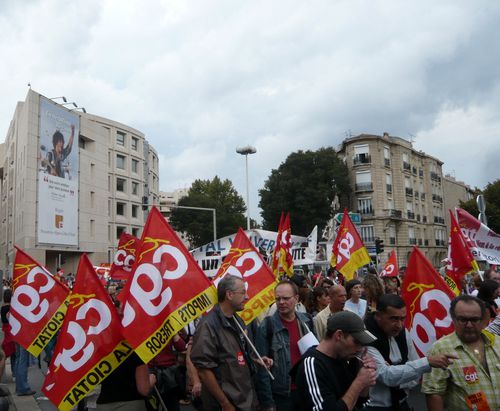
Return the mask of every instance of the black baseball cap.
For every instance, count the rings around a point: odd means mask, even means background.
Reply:
[[[337,330],[342,330],[343,332],[351,334],[357,341],[363,345],[368,345],[377,339],[372,333],[367,330],[363,321],[357,314],[349,311],[342,311],[334,314],[327,320],[327,330],[333,332]]]

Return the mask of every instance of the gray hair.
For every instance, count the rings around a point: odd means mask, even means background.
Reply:
[[[239,281],[243,281],[241,277],[236,276],[227,274],[229,275],[224,276],[222,280],[218,283],[217,290],[218,299],[219,303],[224,301],[226,296],[226,292],[229,291],[236,291],[237,287],[237,282]]]

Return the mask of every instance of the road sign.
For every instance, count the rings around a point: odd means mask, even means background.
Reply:
[[[361,222],[361,214],[359,213],[348,212],[349,216],[354,224],[360,224]],[[334,216],[334,220],[339,224],[340,224],[342,219],[343,213],[338,213]]]

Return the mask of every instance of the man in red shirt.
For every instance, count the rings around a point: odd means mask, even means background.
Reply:
[[[262,356],[270,357],[274,360],[271,372],[275,378],[272,382],[265,370],[258,370],[256,387],[259,400],[262,410],[291,410],[294,399],[295,386],[292,385],[289,371],[300,359],[301,355],[298,344],[299,340],[310,331],[314,331],[312,319],[308,314],[297,312],[295,308],[299,300],[298,289],[294,283],[287,281],[282,281],[275,288],[277,310],[272,316],[266,317],[259,327],[256,337],[256,343],[257,349]]]

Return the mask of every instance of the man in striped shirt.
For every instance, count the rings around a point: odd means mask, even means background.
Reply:
[[[334,411],[352,411],[356,406],[361,407],[368,395],[368,388],[376,383],[376,363],[371,357],[367,356],[363,347],[376,339],[371,333],[367,331],[361,318],[352,312],[344,311],[332,315],[327,322],[326,333],[324,338],[317,347],[311,348],[304,356],[299,364],[292,371],[292,376],[295,380],[298,396],[301,400],[294,404],[295,410],[300,411],[310,410],[317,411],[323,410]]]

